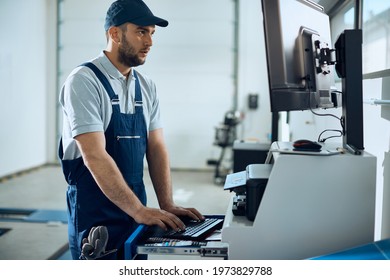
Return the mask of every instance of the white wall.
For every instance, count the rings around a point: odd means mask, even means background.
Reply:
[[[54,65],[52,44],[47,43],[53,36],[48,27],[55,26],[55,22],[50,22],[54,18],[47,15],[56,14],[54,1],[44,0],[18,1],[3,0],[0,3],[0,33],[2,37],[2,44],[0,44],[0,120],[1,135],[0,140],[0,177],[22,170],[41,165],[52,159],[49,155],[48,145],[53,139],[52,134],[48,134],[49,129],[52,133],[55,115],[47,116],[48,107],[55,108],[54,104],[49,104],[53,100],[52,96],[55,92],[53,85],[55,78],[55,72],[49,71],[48,65]]]
[[[200,0],[196,1],[186,0],[148,0],[147,3],[156,14],[167,17],[170,22],[168,28],[159,30],[156,34],[155,45],[147,62],[141,69],[152,76],[156,82],[160,93],[165,125],[164,129],[170,154],[172,167],[177,168],[204,169],[207,158],[217,158],[221,148],[213,146],[215,127],[222,122],[225,113],[233,107],[234,83],[233,77],[235,70],[233,66],[234,46],[234,0]],[[239,59],[238,80],[238,109],[245,114],[244,122],[239,126],[238,137],[244,139],[254,139],[267,143],[270,132],[270,117],[268,86],[263,29],[262,24],[261,1],[255,0],[246,0],[239,3],[239,28],[238,55]],[[259,93],[259,109],[252,111],[248,110],[247,99],[249,93]]]
[[[271,118],[268,79],[264,38],[263,20],[262,13],[261,1],[257,0],[245,0],[240,2],[240,13],[239,18],[240,26],[239,33],[240,37],[239,44],[239,67],[238,84],[239,104],[238,109],[244,113],[244,120],[241,126],[241,131],[240,138],[259,141],[263,143],[270,143],[271,135]],[[248,107],[248,97],[250,93],[258,94],[258,109],[252,111]]]
[[[170,23],[167,28],[157,30],[151,54],[146,64],[139,68],[155,80],[160,97],[164,127],[164,132],[173,168],[200,169],[207,168],[206,161],[218,152],[213,144],[215,128],[223,119],[225,112],[231,109],[233,100],[233,23],[234,19],[233,0],[200,0],[196,1],[186,0],[167,0],[163,1],[153,0],[147,0],[154,13],[168,19]]]

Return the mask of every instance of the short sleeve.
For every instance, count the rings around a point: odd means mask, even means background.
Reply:
[[[150,114],[149,131],[152,131],[161,128],[162,126],[161,118],[160,113],[160,105],[159,100],[156,89],[155,83],[151,81],[149,81],[150,93],[150,99],[151,97],[149,116]]]
[[[61,91],[60,104],[61,102],[64,110],[64,115],[67,119],[71,130],[72,137],[85,133],[100,131],[104,131],[103,117],[102,112],[102,102],[98,86],[92,78],[80,72],[76,72],[75,74],[69,76],[63,86]]]

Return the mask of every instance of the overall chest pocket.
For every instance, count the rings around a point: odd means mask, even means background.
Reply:
[[[143,165],[144,161],[144,157],[146,152],[146,139],[139,135],[117,135],[116,138],[116,162],[122,173],[135,173],[137,174],[142,172],[144,167]]]
[[[139,139],[142,137],[140,136],[135,135],[133,136],[118,136],[116,137],[117,141],[121,141],[122,139],[122,141],[128,139]]]

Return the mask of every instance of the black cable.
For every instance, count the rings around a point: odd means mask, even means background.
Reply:
[[[343,132],[341,130],[331,129],[327,129],[323,131],[319,134],[318,139],[317,141],[320,142],[324,143],[327,140],[333,138],[341,137],[343,136]],[[325,133],[330,131],[337,132],[341,133],[339,134],[341,135],[335,135],[331,136],[321,139],[321,136]]]
[[[312,107],[311,106],[311,99],[312,93],[310,85],[310,77],[308,74],[305,78],[307,82],[308,86],[309,94],[309,108],[312,113],[317,116],[324,117],[328,116],[331,117],[335,118],[338,120],[339,120],[342,130],[332,129],[327,129],[321,132],[318,137],[318,142],[322,142],[322,143],[331,138],[342,137],[344,134],[345,136],[344,118],[342,117],[337,117],[336,115],[332,114],[320,114],[316,112],[314,112]],[[329,136],[329,137],[321,139],[321,135],[329,131],[338,132],[341,134],[339,135]],[[333,91],[336,92],[342,93],[341,91]]]

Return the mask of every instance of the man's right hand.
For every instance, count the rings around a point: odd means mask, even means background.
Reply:
[[[140,224],[144,224],[149,226],[156,225],[160,227],[165,230],[172,229],[179,231],[180,230],[184,230],[185,226],[183,222],[175,215],[167,211],[155,208],[151,208],[143,206],[143,208],[138,211],[133,217],[136,222]]]

